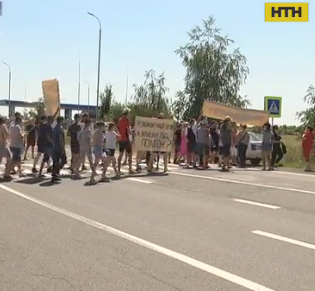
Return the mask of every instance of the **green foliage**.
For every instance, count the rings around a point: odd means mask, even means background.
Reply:
[[[40,97],[36,103],[35,107],[29,110],[28,109],[24,109],[23,114],[24,119],[36,119],[45,114],[45,108],[44,101],[43,97]]]
[[[35,109],[36,115],[41,116],[45,114],[45,110],[44,99],[43,97],[40,97],[38,100],[34,109]]]
[[[111,104],[108,117],[109,117],[109,120],[116,121],[121,117],[123,110],[126,106],[123,104],[119,102],[113,101]]]
[[[134,104],[142,104],[142,106],[150,111],[158,112],[169,113],[170,101],[166,94],[170,90],[165,85],[165,78],[164,73],[160,73],[157,77],[155,71],[151,69],[151,70],[145,72],[145,79],[143,84],[139,86],[135,84],[133,86],[135,91],[132,100]]]
[[[296,116],[301,122],[301,129],[305,130],[304,129],[308,126],[313,126],[311,127],[315,128],[315,89],[313,85],[310,85],[307,90],[307,93],[304,98],[304,102],[306,102],[308,106],[309,107],[305,110],[298,112],[297,112]]]
[[[157,75],[153,69],[145,72],[145,79],[143,84],[139,85],[133,84],[134,93],[131,100],[128,104],[124,104],[115,101],[111,104],[109,112],[109,119],[114,121],[119,119],[121,116],[123,111],[127,106],[130,110],[130,116],[131,120],[134,121],[135,116],[153,117],[158,115],[160,113],[164,113],[165,117],[171,117],[171,110],[170,101],[166,94],[169,91],[165,84],[165,78],[164,73]]]
[[[173,102],[171,107],[175,118],[177,119],[175,120],[182,120],[184,117],[185,112],[184,109],[188,107],[188,100],[186,97],[185,93],[182,91],[177,91],[175,95],[175,101]]]
[[[294,136],[300,136],[301,132],[301,126],[289,125],[280,125],[278,130],[279,134],[283,135]],[[249,129],[253,132],[258,133],[262,133],[263,129],[264,128],[256,126]]]
[[[112,101],[114,98],[112,87],[112,84],[107,84],[105,90],[100,95],[100,103],[99,114],[99,118],[102,119],[106,116],[108,116],[110,111]]]
[[[245,107],[250,104],[249,100],[239,95],[240,86],[245,82],[249,72],[246,59],[240,52],[239,48],[231,49],[231,45],[235,42],[226,36],[220,35],[220,30],[215,25],[215,20],[211,15],[208,19],[203,21],[203,27],[197,26],[188,32],[189,42],[183,46],[181,46],[176,50],[176,54],[181,58],[183,64],[186,69],[185,84],[185,90],[178,95],[178,98],[173,105],[174,112],[183,112],[183,118],[196,117],[199,115],[204,100],[210,100],[234,106]]]

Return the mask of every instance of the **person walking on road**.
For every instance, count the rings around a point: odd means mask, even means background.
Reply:
[[[231,146],[230,151],[231,161],[231,165],[236,166],[237,164],[238,157],[237,152],[237,126],[236,122],[232,122],[234,123],[231,123]]]
[[[181,140],[181,124],[179,123],[177,123],[175,132],[174,133],[174,159],[173,163],[175,164],[179,164],[180,162],[180,158]]]
[[[6,125],[5,119],[2,117],[0,117],[0,160],[1,162],[4,157],[6,159],[5,170],[3,178],[6,181],[11,181],[12,177],[10,175],[11,165],[12,163],[11,152],[8,146],[8,140],[9,134],[8,129]]]
[[[222,163],[222,171],[227,172],[225,171],[229,171],[230,165],[230,154],[232,138],[232,134],[230,122],[231,122],[231,118],[228,116],[226,116],[220,129],[220,141],[219,141],[221,149]]]
[[[83,129],[79,132],[78,137],[80,151],[79,158],[76,164],[74,171],[75,177],[79,179],[81,178],[79,171],[80,171],[80,167],[84,161],[84,160],[86,156],[93,174],[96,175],[95,170],[96,172],[96,170],[94,166],[92,155],[92,151],[91,138],[92,140],[91,124],[90,119],[85,119],[84,122],[85,124]],[[93,179],[91,179],[92,183]]]
[[[53,161],[52,172],[52,182],[56,182],[60,180],[59,176],[60,172],[60,171],[66,163],[65,139],[65,136],[62,124],[64,120],[62,116],[58,116],[56,120],[56,124],[53,130],[53,146],[52,157]]]
[[[163,157],[164,169],[164,173],[168,172],[168,158],[167,151],[154,151],[150,153],[150,157],[147,169],[149,173],[152,172],[153,168],[153,165],[156,160],[157,164],[158,166],[159,164],[159,158],[161,154]],[[158,119],[163,119],[165,118],[163,113],[160,113],[157,118]],[[157,167],[156,170],[159,170],[159,167]],[[170,142],[171,144],[171,139]]]
[[[206,169],[208,165],[209,147],[209,133],[207,129],[208,123],[209,122],[205,119],[201,121],[199,126],[196,132],[196,135],[197,149],[200,162],[199,167],[201,169]]]
[[[36,158],[35,156],[32,172],[37,173],[36,166],[40,158],[43,156],[43,158],[40,166],[39,175],[40,177],[42,174],[42,172],[45,165],[47,162],[48,168],[48,172],[52,171],[51,170],[50,163],[50,159],[52,154],[53,144],[53,138],[52,140],[53,131],[52,127],[53,117],[51,116],[42,116],[41,121],[42,122],[38,130],[38,142],[37,140],[38,152]]]
[[[184,161],[182,162],[186,163],[187,161],[187,156],[188,152],[187,145],[187,128],[188,124],[185,122],[183,122],[181,126],[181,136],[180,151],[180,155],[179,159]]]
[[[306,164],[305,167],[304,171],[307,172],[311,172],[311,156],[313,148],[314,138],[314,134],[313,127],[309,126],[308,126],[304,133],[302,137],[302,147],[304,159]]]
[[[271,158],[271,154],[273,146],[273,140],[274,136],[272,132],[271,131],[271,126],[269,122],[268,122],[264,124],[263,129],[262,147],[261,148],[262,152],[262,156],[263,168],[262,170],[266,170],[266,163],[268,164],[268,168],[270,172],[272,169]]]
[[[275,165],[279,163],[282,159],[284,155],[281,145],[282,145],[282,139],[279,133],[278,132],[278,126],[276,125],[272,127],[273,135],[273,144],[272,155],[271,164],[274,169]]]
[[[35,124],[32,124],[28,126],[27,131],[26,143],[26,147],[24,155],[24,160],[27,160],[27,153],[30,147],[31,149],[31,156],[33,160],[34,158],[34,152],[36,141],[36,134],[38,123],[39,122],[35,121]]]
[[[96,125],[96,129],[93,134],[93,145],[94,163],[94,167],[95,171],[92,173],[90,181],[94,183],[95,181],[96,183],[95,176],[97,175],[96,170],[96,169],[100,162],[101,161],[104,169],[105,164],[106,154],[104,151],[104,142],[105,136],[103,132],[105,127],[105,126],[104,122],[98,122]],[[102,180],[106,179],[105,178],[104,171],[103,173]]]
[[[114,169],[116,177],[120,176],[119,175],[116,164],[115,152],[117,141],[118,140],[120,136],[118,132],[116,132],[115,124],[111,122],[111,123],[108,124],[108,131],[106,131],[105,136],[105,143],[106,159],[105,164],[103,170],[103,174],[102,179],[106,181],[106,174],[108,167],[111,163]]]
[[[187,153],[188,151],[187,160],[188,166],[196,166],[196,155],[195,157],[196,149],[196,134],[197,128],[196,121],[193,119],[191,119],[187,128]]]
[[[81,130],[81,126],[79,124],[80,118],[79,114],[75,114],[74,118],[74,122],[70,125],[67,132],[67,136],[71,137],[70,138],[71,159],[71,164],[70,168],[73,173],[74,166],[75,166],[79,158],[79,150],[80,150],[79,146],[78,135]]]
[[[131,174],[133,173],[132,168],[132,146],[129,138],[130,134],[130,121],[128,117],[130,110],[131,109],[127,108],[123,110],[123,115],[119,120],[117,124],[117,127],[120,135],[119,146],[118,168],[119,175],[120,173],[121,175],[121,164],[124,152],[126,151],[128,155],[128,159],[129,173]]]
[[[25,176],[22,174],[21,163],[21,159],[23,147],[23,142],[22,123],[22,119],[19,115],[18,117],[16,117],[14,122],[10,127],[9,133],[10,143],[10,148],[12,155],[12,160],[11,169],[13,173],[15,173],[15,169],[13,168],[17,167],[19,176],[21,177]]]
[[[249,134],[247,131],[247,126],[244,124],[241,125],[241,129],[237,134],[236,141],[237,139],[237,149],[239,166],[243,169],[246,165],[246,154],[250,138]]]
[[[219,135],[217,127],[217,123],[215,123],[211,125],[210,130],[211,141],[210,152],[210,163],[214,164],[216,163],[216,159],[219,151]]]

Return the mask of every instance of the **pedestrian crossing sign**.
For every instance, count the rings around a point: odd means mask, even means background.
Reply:
[[[269,112],[271,118],[279,118],[281,117],[282,105],[282,97],[266,96],[265,95],[264,106],[264,110]]]

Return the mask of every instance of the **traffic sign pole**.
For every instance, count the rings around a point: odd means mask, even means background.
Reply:
[[[281,118],[282,108],[282,97],[270,96],[265,96],[264,99],[264,110],[269,112],[272,124],[272,126],[274,122],[274,118]]]

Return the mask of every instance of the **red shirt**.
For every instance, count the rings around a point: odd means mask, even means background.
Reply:
[[[120,140],[123,141],[129,141],[129,132],[130,122],[128,118],[124,116],[120,118],[117,124],[117,127],[119,131],[120,137],[121,135]]]
[[[306,130],[303,135],[302,140],[302,147],[304,148],[311,149],[313,147],[314,133],[312,131]]]

